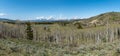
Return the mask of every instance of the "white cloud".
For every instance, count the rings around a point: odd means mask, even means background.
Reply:
[[[0,13],[0,16],[5,16],[7,14],[3,13]]]

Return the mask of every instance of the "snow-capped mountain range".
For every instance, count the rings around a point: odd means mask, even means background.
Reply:
[[[21,21],[25,21],[38,22],[46,22],[59,21],[67,21],[72,20],[81,19],[77,17],[70,18],[64,17],[56,17],[50,16],[48,17],[42,16],[40,17],[36,17],[35,19],[31,20],[19,20]],[[17,20],[13,20],[5,18],[0,18],[0,21],[15,21]]]
[[[52,21],[51,20],[55,21],[58,20],[56,21],[61,20],[67,20],[76,19],[80,19],[80,18],[76,16],[76,17],[71,18],[63,17],[56,17],[52,16],[46,17],[42,16],[40,17],[36,17],[36,20],[43,20],[41,21],[45,20],[50,21],[48,20]]]

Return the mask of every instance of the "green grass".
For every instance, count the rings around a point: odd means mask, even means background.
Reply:
[[[51,46],[45,43],[38,43],[31,41],[20,39],[21,40],[15,39],[0,39],[0,56],[8,56],[6,55],[13,56],[19,56],[17,55],[22,56],[118,56],[120,53],[120,49],[119,51],[120,47],[120,41],[116,41],[107,43],[97,44],[93,45],[95,44],[82,45],[77,47],[73,47],[65,46],[64,47],[51,45]],[[46,45],[47,47],[44,46]]]
[[[45,25],[31,25],[33,26],[33,30],[34,36],[33,40],[29,40],[25,37],[20,37],[19,33],[15,35],[16,37],[17,38],[7,37],[6,35],[10,36],[7,34],[6,33],[5,35],[6,38],[7,39],[0,39],[0,56],[32,56],[118,56],[120,53],[120,47],[119,34],[117,34],[120,28],[119,24],[115,24],[107,26],[109,27],[104,26],[91,28],[79,29],[76,28],[72,26],[61,26],[57,24],[52,25],[47,26],[48,28],[48,30],[46,30],[44,29]],[[6,25],[7,30],[3,28],[6,31],[4,32],[9,33],[10,28],[11,29],[11,33],[14,33],[14,28],[16,29],[16,32],[19,32],[16,27],[18,26],[13,27],[12,29],[12,26],[8,27],[9,23],[8,25]],[[107,42],[106,35],[108,34],[105,32],[109,32],[109,36],[111,36],[113,33],[113,41],[108,41]],[[56,38],[57,40],[50,41],[51,36],[53,37],[51,38]],[[109,39],[110,40],[112,38],[107,36]],[[98,41],[98,37],[99,35],[99,39]],[[20,29],[22,30],[21,27]],[[24,34],[23,32],[22,34]],[[15,34],[11,34],[13,35]],[[100,43],[97,43],[98,42]]]

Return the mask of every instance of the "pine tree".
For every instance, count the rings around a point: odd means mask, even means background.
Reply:
[[[33,31],[31,27],[31,23],[29,21],[27,24],[27,30],[26,28],[27,34],[27,39],[32,40],[33,40]]]

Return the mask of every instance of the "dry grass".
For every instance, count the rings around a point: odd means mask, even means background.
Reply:
[[[77,29],[76,27],[72,26],[62,26],[57,24],[49,25],[32,25],[33,33],[34,37],[33,40],[27,40],[25,36],[26,36],[25,32],[26,26],[22,25],[12,24],[2,23],[0,23],[0,36],[2,35],[7,38],[5,39],[0,38],[0,55],[3,56],[8,56],[6,55],[13,56],[47,56],[118,56],[120,53],[120,43],[119,39],[120,35],[120,28],[119,24],[116,24],[105,26],[91,28],[81,29]],[[17,38],[13,38],[12,35],[16,37]]]

